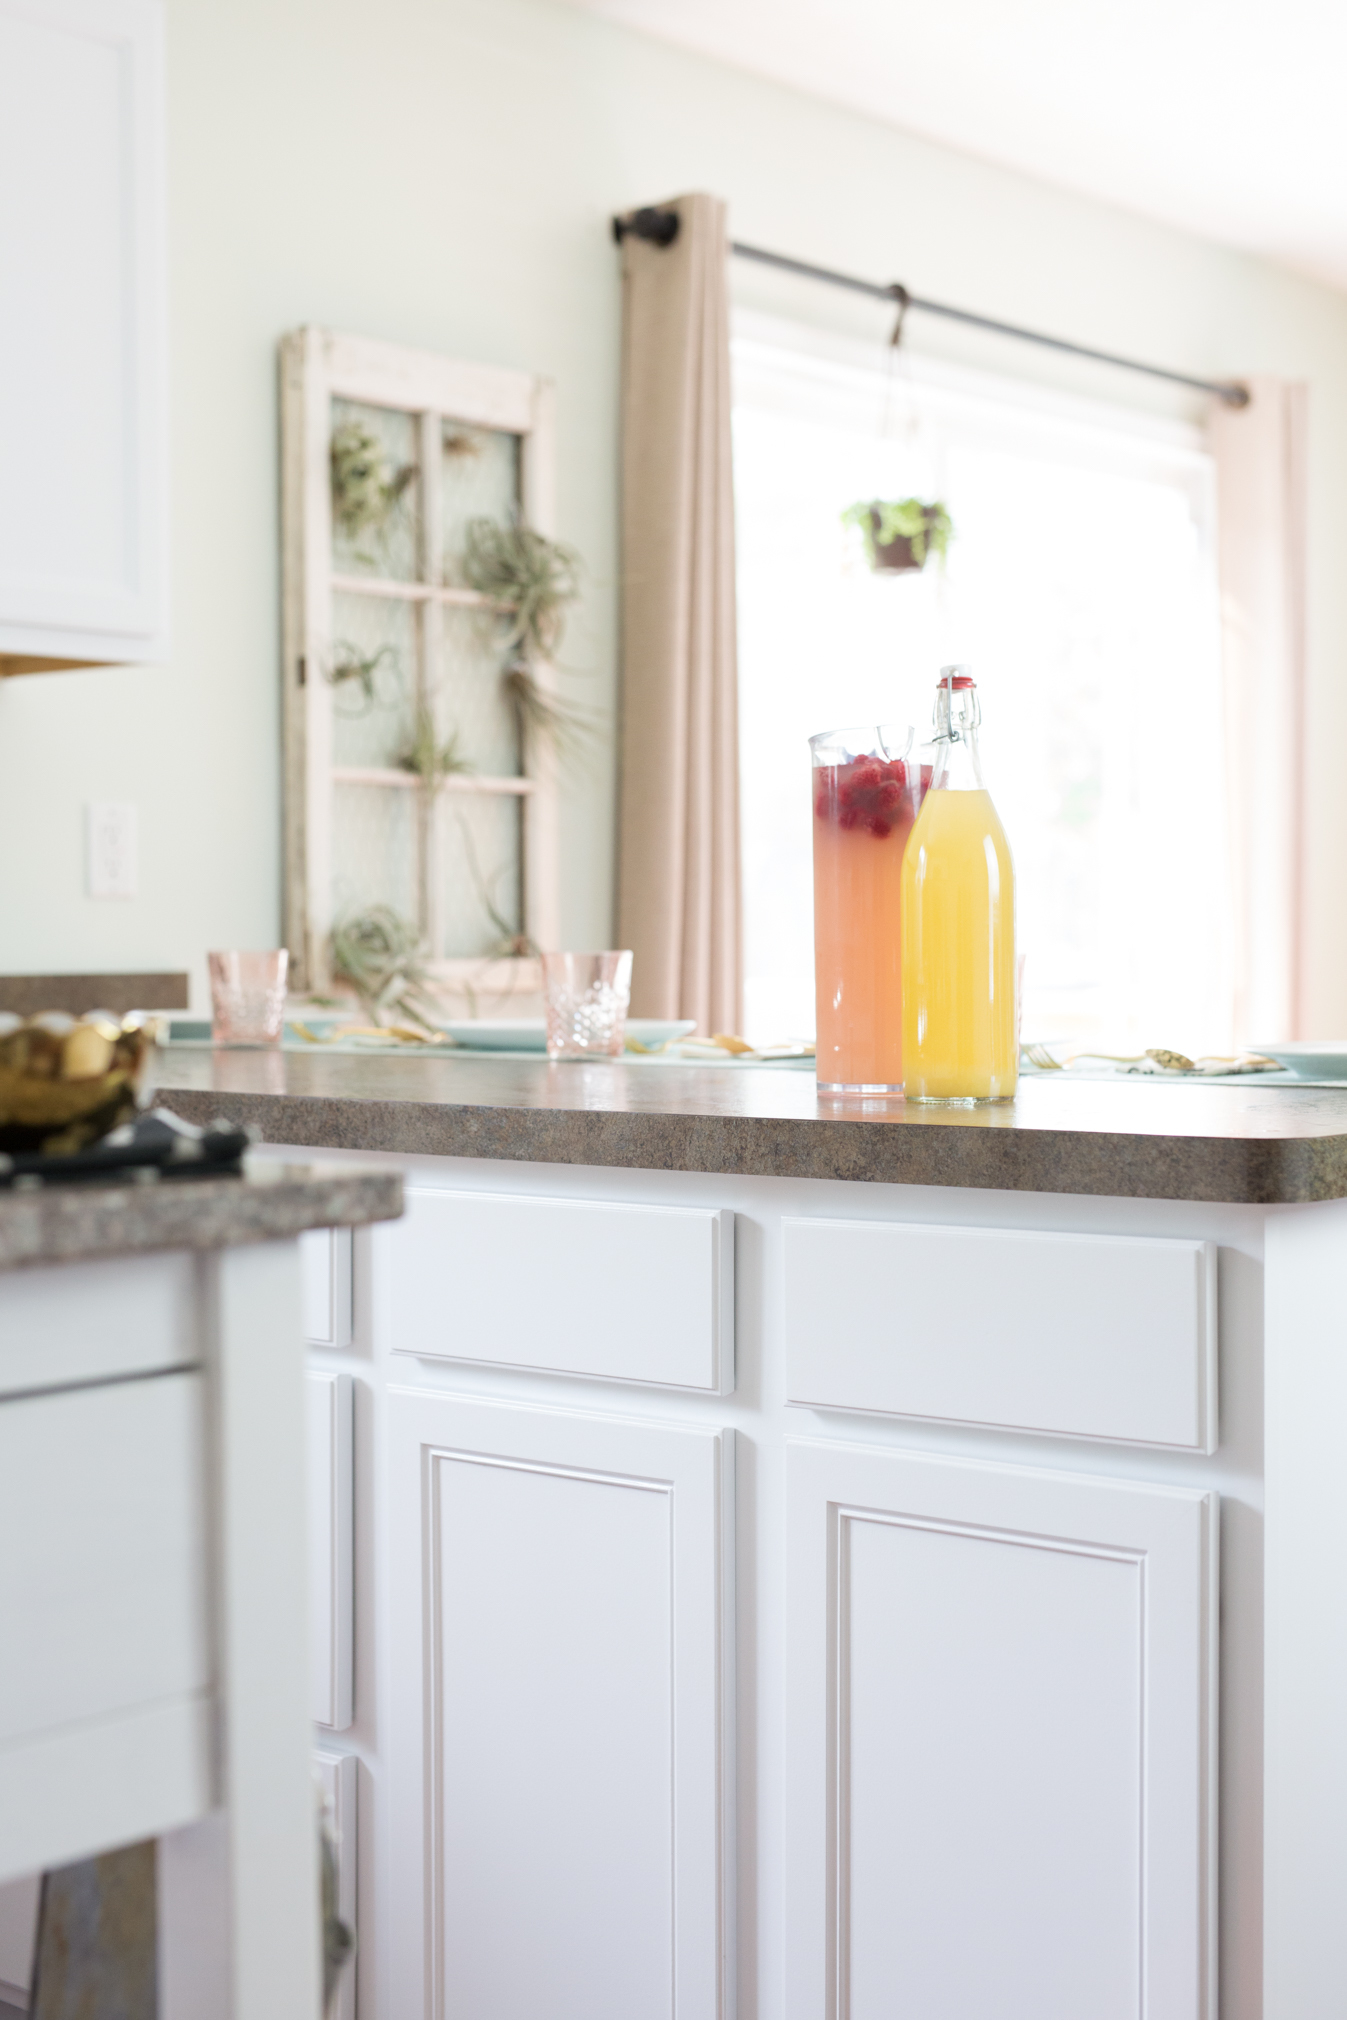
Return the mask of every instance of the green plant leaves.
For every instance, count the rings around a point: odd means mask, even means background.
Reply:
[[[868,560],[872,570],[884,566],[876,550],[900,539],[910,540],[913,559],[919,568],[924,566],[928,550],[944,557],[954,530],[947,508],[941,501],[927,502],[911,497],[895,501],[873,500],[856,502],[841,514],[843,526],[857,526],[863,534]]]
[[[504,523],[488,518],[474,518],[467,523],[464,537],[463,574],[468,586],[493,600],[508,627],[506,650],[552,658],[560,642],[566,611],[579,595],[580,559],[572,548],[551,540],[516,519]]]

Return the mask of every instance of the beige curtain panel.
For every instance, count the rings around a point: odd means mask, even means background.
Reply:
[[[665,249],[628,235],[623,242],[622,481],[622,720],[617,943],[634,950],[632,1010],[646,1016],[695,1018],[703,1035],[741,1030],[742,979],[735,600],[726,211],[719,199],[696,193],[659,206],[679,213],[679,235]]]
[[[1303,782],[1306,634],[1307,395],[1305,385],[1256,376],[1248,381],[1251,403],[1241,410],[1219,405],[1211,419],[1210,440],[1217,467],[1219,562],[1229,827],[1234,903],[1235,1030],[1239,1043],[1254,1044],[1301,1036],[1304,908]]]

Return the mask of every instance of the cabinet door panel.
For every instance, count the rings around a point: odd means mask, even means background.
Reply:
[[[0,323],[0,438],[7,443],[7,480],[0,494],[0,672],[8,656],[89,660],[163,656],[165,644],[165,441],[162,16],[154,0],[0,0],[0,73],[7,85],[0,131],[0,293],[7,305]]]
[[[801,1443],[790,1447],[789,1908],[791,2020],[882,2020],[908,2011],[928,2020],[1081,2020],[1185,2020],[1214,2015],[1215,1496],[989,1465]]]
[[[713,2020],[725,2011],[729,1904],[729,1436],[392,1391],[391,1427],[394,1731],[392,1774],[398,2009],[471,2020],[657,2020]]]
[[[92,1846],[158,1834],[198,1815],[213,1801],[209,1645],[201,1376],[187,1371],[0,1402],[0,1879],[81,1856]]]

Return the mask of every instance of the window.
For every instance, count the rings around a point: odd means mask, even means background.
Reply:
[[[912,723],[924,742],[938,667],[968,661],[983,697],[983,767],[1016,856],[1025,1036],[1128,1051],[1159,1043],[1198,1051],[1230,1048],[1232,997],[1212,464],[1197,430],[835,340],[742,314],[734,324],[735,432],[745,904],[746,1025],[760,1043],[813,1032],[810,828],[806,737],[823,729],[883,720]],[[853,500],[912,495],[946,502],[956,528],[947,564],[905,577],[873,576],[840,515]]]
[[[539,378],[308,327],[282,342],[286,817],[286,933],[296,988],[328,986],[334,924],[385,907],[420,932],[438,985],[469,996],[536,992],[541,980],[529,946],[556,942],[557,905],[556,768],[523,723],[503,683],[507,654],[491,600],[463,583],[464,530],[474,518],[507,522],[521,510],[537,531],[551,532],[553,451],[552,388]],[[346,439],[365,471],[364,492],[376,509],[345,518],[336,505],[334,449]]]

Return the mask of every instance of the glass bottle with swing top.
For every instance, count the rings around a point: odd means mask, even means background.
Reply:
[[[980,711],[976,687],[966,666],[941,670],[935,705],[936,757],[934,775],[909,838],[902,871],[902,971],[905,1093],[909,1100],[965,1105],[1009,1099],[1016,1092],[1018,1065],[1014,864],[1003,827],[982,780],[977,739]]]

